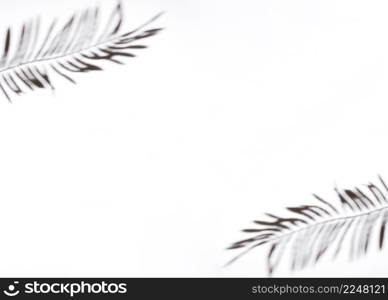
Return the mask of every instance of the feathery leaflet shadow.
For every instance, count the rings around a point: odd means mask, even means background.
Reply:
[[[374,244],[379,249],[384,248],[388,218],[388,187],[379,175],[379,186],[372,183],[367,184],[364,189],[358,188],[340,190],[335,188],[338,199],[337,203],[330,203],[314,194],[317,204],[313,205],[304,205],[296,207],[287,207],[288,211],[294,214],[288,217],[279,217],[272,214],[265,214],[270,218],[266,220],[258,220],[253,222],[259,227],[242,230],[254,236],[234,243],[227,249],[245,249],[240,254],[232,259],[229,264],[234,262],[242,256],[259,246],[268,245],[267,264],[269,275],[272,275],[279,265],[284,257],[288,257],[291,270],[302,269],[309,265],[316,264],[326,254],[331,252],[332,258],[336,258],[343,248],[348,248],[349,256],[352,259],[366,255],[368,251]]]
[[[40,17],[24,23],[18,32],[9,27],[6,31],[2,54],[0,49],[0,89],[10,102],[12,95],[19,95],[29,90],[44,88],[54,89],[54,85],[51,79],[51,73],[57,74],[75,84],[74,74],[103,70],[99,62],[106,61],[121,64],[120,57],[135,57],[133,51],[146,48],[146,46],[136,43],[155,35],[163,28],[146,28],[162,14],[156,16],[141,26],[131,31],[121,32],[123,20],[123,11],[121,2],[118,2],[105,24],[101,25],[101,11],[99,7],[89,8],[73,14],[63,25],[59,25],[58,19],[54,19],[45,33],[41,33],[41,22]]]

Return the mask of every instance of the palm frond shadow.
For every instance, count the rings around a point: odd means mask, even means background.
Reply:
[[[304,205],[296,207],[288,207],[287,210],[294,215],[282,218],[272,214],[266,214],[269,220],[258,220],[253,222],[259,227],[255,228],[244,229],[243,232],[254,235],[246,239],[234,243],[227,249],[239,249],[243,251],[232,259],[228,264],[232,263],[255,248],[261,246],[268,245],[269,249],[267,255],[267,270],[269,275],[273,274],[282,262],[287,257],[292,271],[301,269],[317,263],[325,256],[330,254],[334,260],[343,249],[351,260],[366,255],[373,246],[377,249],[383,249],[386,238],[386,230],[388,219],[388,188],[383,179],[379,175],[379,185],[370,183],[361,188],[346,189],[342,190],[335,188],[335,192],[338,198],[337,203],[331,203],[314,194],[317,203],[313,205]]]
[[[138,42],[155,35],[163,28],[148,28],[150,24],[162,14],[159,14],[134,30],[121,32],[123,21],[123,12],[122,5],[119,0],[106,22],[101,22],[102,15],[100,7],[88,8],[75,13],[64,23],[55,18],[48,27],[47,31],[43,32],[41,20],[39,17],[24,23],[19,30],[15,30],[10,27],[6,30],[4,44],[0,49],[0,90],[10,102],[12,95],[20,95],[28,91],[45,88],[55,89],[51,76],[55,74],[75,84],[74,74],[103,70],[100,63],[107,61],[119,64],[124,64],[118,59],[135,57],[134,51],[148,47]]]

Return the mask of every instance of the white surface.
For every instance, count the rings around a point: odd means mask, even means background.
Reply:
[[[77,76],[78,86],[59,80],[55,97],[48,91],[31,93],[14,99],[14,105],[0,100],[0,230],[2,241],[0,252],[0,276],[265,276],[264,249],[258,249],[227,269],[222,266],[234,253],[223,250],[231,243],[245,236],[238,231],[266,213],[286,206],[310,203],[312,191],[331,198],[334,183],[343,186],[363,184],[375,179],[378,173],[388,176],[387,110],[388,24],[386,1],[327,1],[138,0],[124,1],[127,12],[126,26],[131,29],[160,11],[168,12],[156,24],[168,29],[146,43],[151,47],[123,66],[108,66],[105,72]],[[0,26],[15,25],[39,13],[44,17],[66,15],[95,1],[3,0],[0,5]],[[325,262],[297,274],[278,273],[285,276],[388,276],[387,248],[384,253],[374,254],[351,264],[346,261]]]

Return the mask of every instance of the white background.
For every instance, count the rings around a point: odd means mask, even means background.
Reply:
[[[126,0],[126,28],[131,29],[162,10],[167,12],[155,25],[168,28],[162,33],[146,42],[151,48],[140,52],[124,66],[108,66],[105,72],[77,76],[78,86],[58,80],[55,96],[49,91],[37,92],[15,98],[11,106],[4,97],[0,102],[0,276],[265,276],[265,248],[256,250],[229,268],[222,265],[235,254],[224,250],[229,244],[245,236],[238,231],[263,214],[286,206],[310,203],[312,191],[334,200],[333,186],[354,186],[376,180],[377,174],[388,176],[387,110],[388,104],[388,5],[386,1],[327,0],[323,1],[191,0]],[[97,2],[93,1],[3,0],[0,5],[0,23],[3,33],[8,25],[17,26],[26,19],[39,14],[46,18],[69,15],[73,11]],[[388,276],[387,249],[356,262],[327,260],[302,272],[291,274],[285,271],[276,275],[295,276]],[[104,6],[111,7],[114,1],[104,1]]]

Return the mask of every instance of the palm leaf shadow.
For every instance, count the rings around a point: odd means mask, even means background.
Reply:
[[[388,219],[388,186],[379,175],[379,186],[372,183],[367,184],[363,189],[357,188],[340,190],[335,187],[335,192],[338,198],[336,203],[331,203],[314,194],[314,198],[319,202],[313,205],[304,205],[296,207],[288,207],[287,210],[294,214],[288,217],[279,217],[272,214],[266,214],[269,220],[258,220],[253,222],[259,227],[255,228],[244,229],[243,232],[253,235],[249,238],[235,242],[227,249],[244,249],[241,253],[233,258],[228,264],[232,263],[255,248],[261,246],[268,245],[269,249],[266,257],[268,274],[272,276],[284,258],[288,257],[291,271],[299,270],[319,262],[323,256],[331,252],[332,258],[336,258],[341,251],[346,247],[349,258],[354,259],[366,255],[374,242],[376,249],[383,249],[386,237],[386,230]]]
[[[12,95],[20,95],[28,91],[45,88],[54,89],[54,84],[51,78],[51,73],[56,74],[75,84],[74,74],[102,70],[100,62],[107,61],[119,64],[124,64],[118,58],[135,57],[134,51],[147,48],[147,46],[136,43],[159,33],[163,28],[148,28],[150,24],[158,18],[161,14],[154,17],[144,24],[130,31],[121,32],[123,21],[123,14],[122,3],[118,1],[110,16],[103,25],[101,10],[98,6],[93,8],[88,8],[73,14],[67,21],[60,25],[58,19],[53,20],[46,32],[42,33],[40,17],[24,23],[19,30],[14,30],[8,27],[5,35],[2,56],[0,51],[0,90],[10,102]]]

